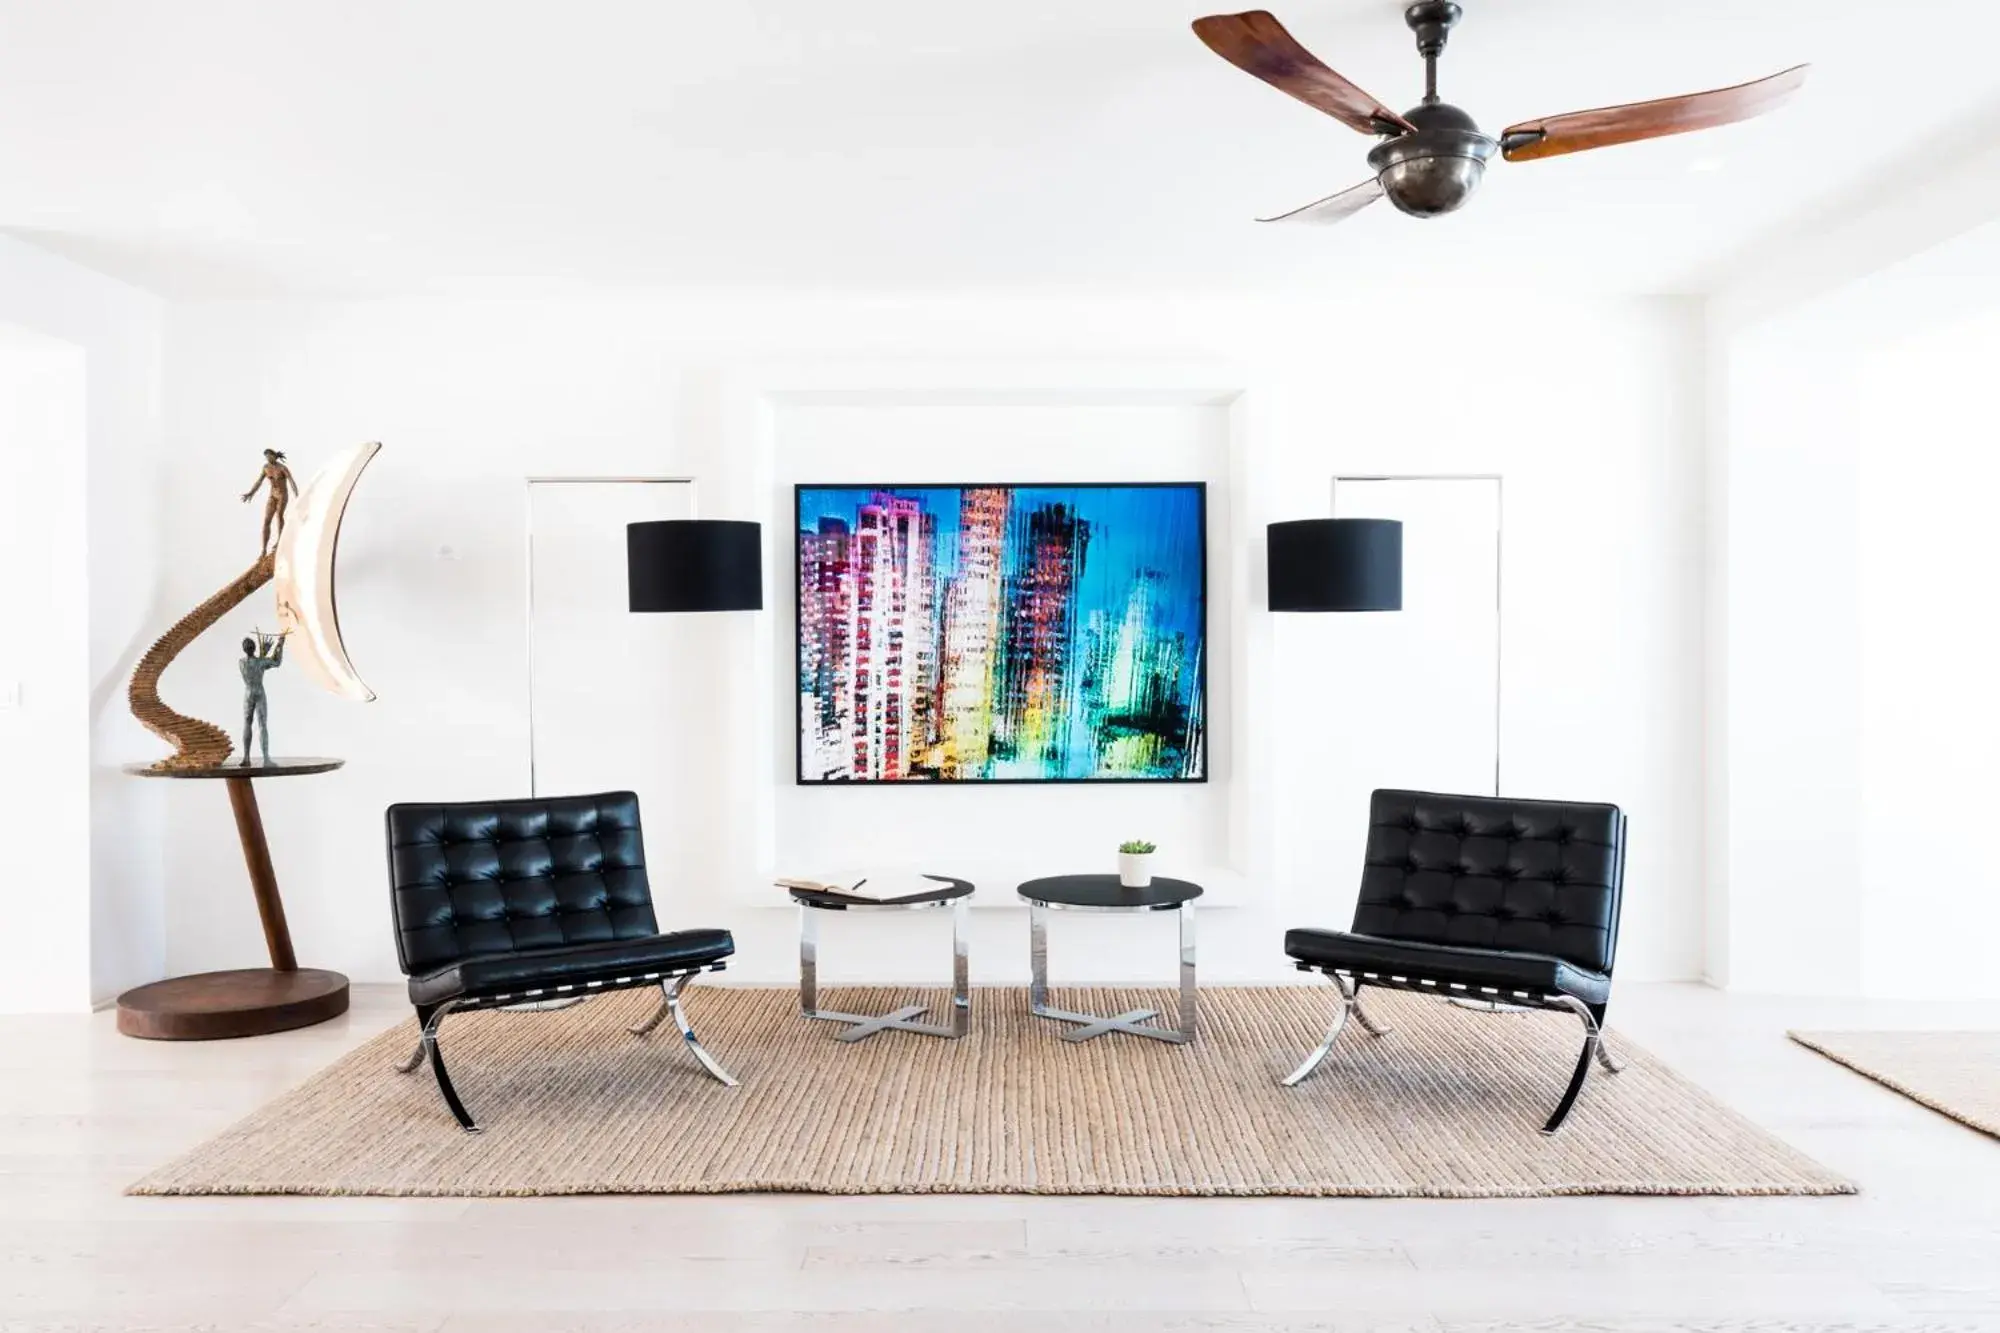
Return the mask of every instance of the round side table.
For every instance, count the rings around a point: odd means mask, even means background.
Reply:
[[[1180,1044],[1191,1042],[1197,1033],[1196,940],[1192,902],[1203,894],[1202,887],[1189,881],[1156,877],[1146,888],[1125,888],[1114,874],[1056,876],[1031,880],[1018,886],[1018,895],[1029,904],[1031,939],[1031,1011],[1035,1016],[1082,1025],[1061,1035],[1065,1041],[1077,1042],[1116,1032]],[[1132,913],[1174,912],[1178,915],[1180,946],[1178,1027],[1169,1028],[1143,1023],[1159,1011],[1148,1009],[1131,1010],[1114,1016],[1091,1015],[1052,1008],[1048,1003],[1047,926],[1049,911]]]
[[[792,889],[789,894],[800,910],[800,1011],[803,1018],[852,1024],[836,1040],[852,1043],[891,1029],[950,1039],[964,1038],[970,1027],[969,970],[969,900],[976,886],[967,881],[946,876],[924,875],[938,885],[937,889],[893,899],[875,900],[816,890]],[[953,923],[953,984],[949,1025],[914,1022],[929,1006],[909,1005],[882,1015],[864,1015],[819,1009],[817,984],[818,918],[822,912],[923,910],[951,908]]]
[[[190,770],[157,769],[145,764],[126,765],[127,772],[140,777],[188,780],[222,780],[226,785],[270,957],[271,967],[228,970],[166,979],[126,991],[117,1000],[117,1030],[132,1037],[165,1040],[202,1040],[260,1035],[321,1023],[346,1011],[349,1005],[349,979],[334,971],[298,967],[253,786],[255,779],[311,775],[339,769],[344,759],[285,756],[267,763],[229,764]]]

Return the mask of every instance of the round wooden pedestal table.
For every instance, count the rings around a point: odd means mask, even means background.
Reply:
[[[201,1040],[261,1035],[317,1024],[345,1012],[349,1004],[349,981],[340,973],[297,965],[253,785],[254,780],[325,773],[342,767],[343,759],[284,757],[266,763],[232,764],[189,770],[164,770],[145,765],[128,765],[125,771],[143,777],[189,780],[222,780],[226,785],[272,966],[204,973],[163,980],[129,990],[117,998],[119,1032],[144,1039]]]

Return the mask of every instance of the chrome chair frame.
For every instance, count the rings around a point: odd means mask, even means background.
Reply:
[[[912,903],[871,903],[852,901],[836,906],[815,904],[795,898],[800,918],[799,1003],[802,1018],[850,1024],[850,1029],[837,1035],[836,1041],[854,1043],[887,1031],[901,1031],[954,1040],[965,1037],[970,1030],[969,959],[970,892],[950,899]],[[931,1006],[909,1005],[881,1015],[864,1015],[818,1008],[818,914],[825,912],[917,911],[950,907],[953,925],[953,975],[949,1024],[915,1022]]]
[[[1337,972],[1327,972],[1327,976],[1339,991],[1340,1001],[1332,1021],[1321,1043],[1304,1061],[1282,1080],[1283,1086],[1295,1086],[1313,1073],[1328,1054],[1344,1029],[1350,1013],[1360,1022],[1369,1035],[1379,1039],[1393,1030],[1372,1020],[1359,1005],[1358,988]]]
[[[1179,1044],[1190,1044],[1197,1036],[1196,933],[1192,900],[1181,903],[1139,907],[1113,906],[1082,906],[1045,902],[1022,895],[1030,911],[1031,976],[1030,1009],[1034,1016],[1081,1025],[1061,1035],[1064,1041],[1079,1042],[1116,1032]],[[1168,1028],[1142,1021],[1159,1016],[1155,1009],[1134,1009],[1112,1016],[1089,1014],[1055,1008],[1049,1005],[1047,926],[1050,911],[1097,913],[1178,913],[1179,947],[1178,1027]]]
[[[516,992],[448,1000],[434,1006],[419,1008],[420,1037],[412,1054],[396,1066],[397,1072],[409,1074],[428,1058],[443,1099],[461,1128],[468,1133],[482,1132],[452,1084],[437,1037],[442,1021],[448,1014],[490,1009],[521,1013],[568,1007],[606,993],[659,983],[664,995],[657,1011],[644,1023],[627,1028],[632,1035],[647,1036],[670,1014],[691,1053],[706,1072],[726,1086],[737,1087],[739,1082],[706,1050],[694,1031],[681,1005],[681,995],[690,981],[703,972],[723,971],[726,963],[718,962],[689,969],[644,972],[599,980],[526,989]]]
[[[1532,1008],[1572,1013],[1582,1021],[1586,1038],[1569,1083],[1555,1110],[1540,1131],[1545,1135],[1556,1134],[1574,1106],[1594,1061],[1611,1074],[1621,1073],[1624,1065],[1613,1057],[1604,1038],[1603,1023],[1607,1005],[1590,1005],[1570,995],[1435,981],[1431,979],[1318,967],[1302,962],[1295,965],[1302,971],[1320,972],[1333,982],[1340,995],[1340,1003],[1323,1040],[1281,1083],[1291,1088],[1311,1076],[1329,1053],[1344,1028],[1350,1010],[1372,1036],[1379,1038],[1393,1030],[1377,1025],[1360,1009],[1358,995],[1364,983],[1380,989],[1397,989],[1435,995],[1466,1008],[1490,1005],[1484,1012],[1508,1015]]]

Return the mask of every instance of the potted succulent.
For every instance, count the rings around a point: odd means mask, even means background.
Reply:
[[[1144,888],[1150,886],[1152,878],[1151,863],[1156,846],[1152,841],[1138,840],[1122,842],[1118,850],[1119,879],[1122,886],[1130,888]]]

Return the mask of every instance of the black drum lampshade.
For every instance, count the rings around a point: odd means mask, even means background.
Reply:
[[[1269,524],[1267,531],[1269,611],[1312,612],[1398,611],[1402,609],[1402,523],[1396,520],[1363,518],[1317,518]]]
[[[627,524],[629,611],[634,612],[693,612],[757,610],[762,609],[761,534],[756,522],[728,520],[666,520]]]

